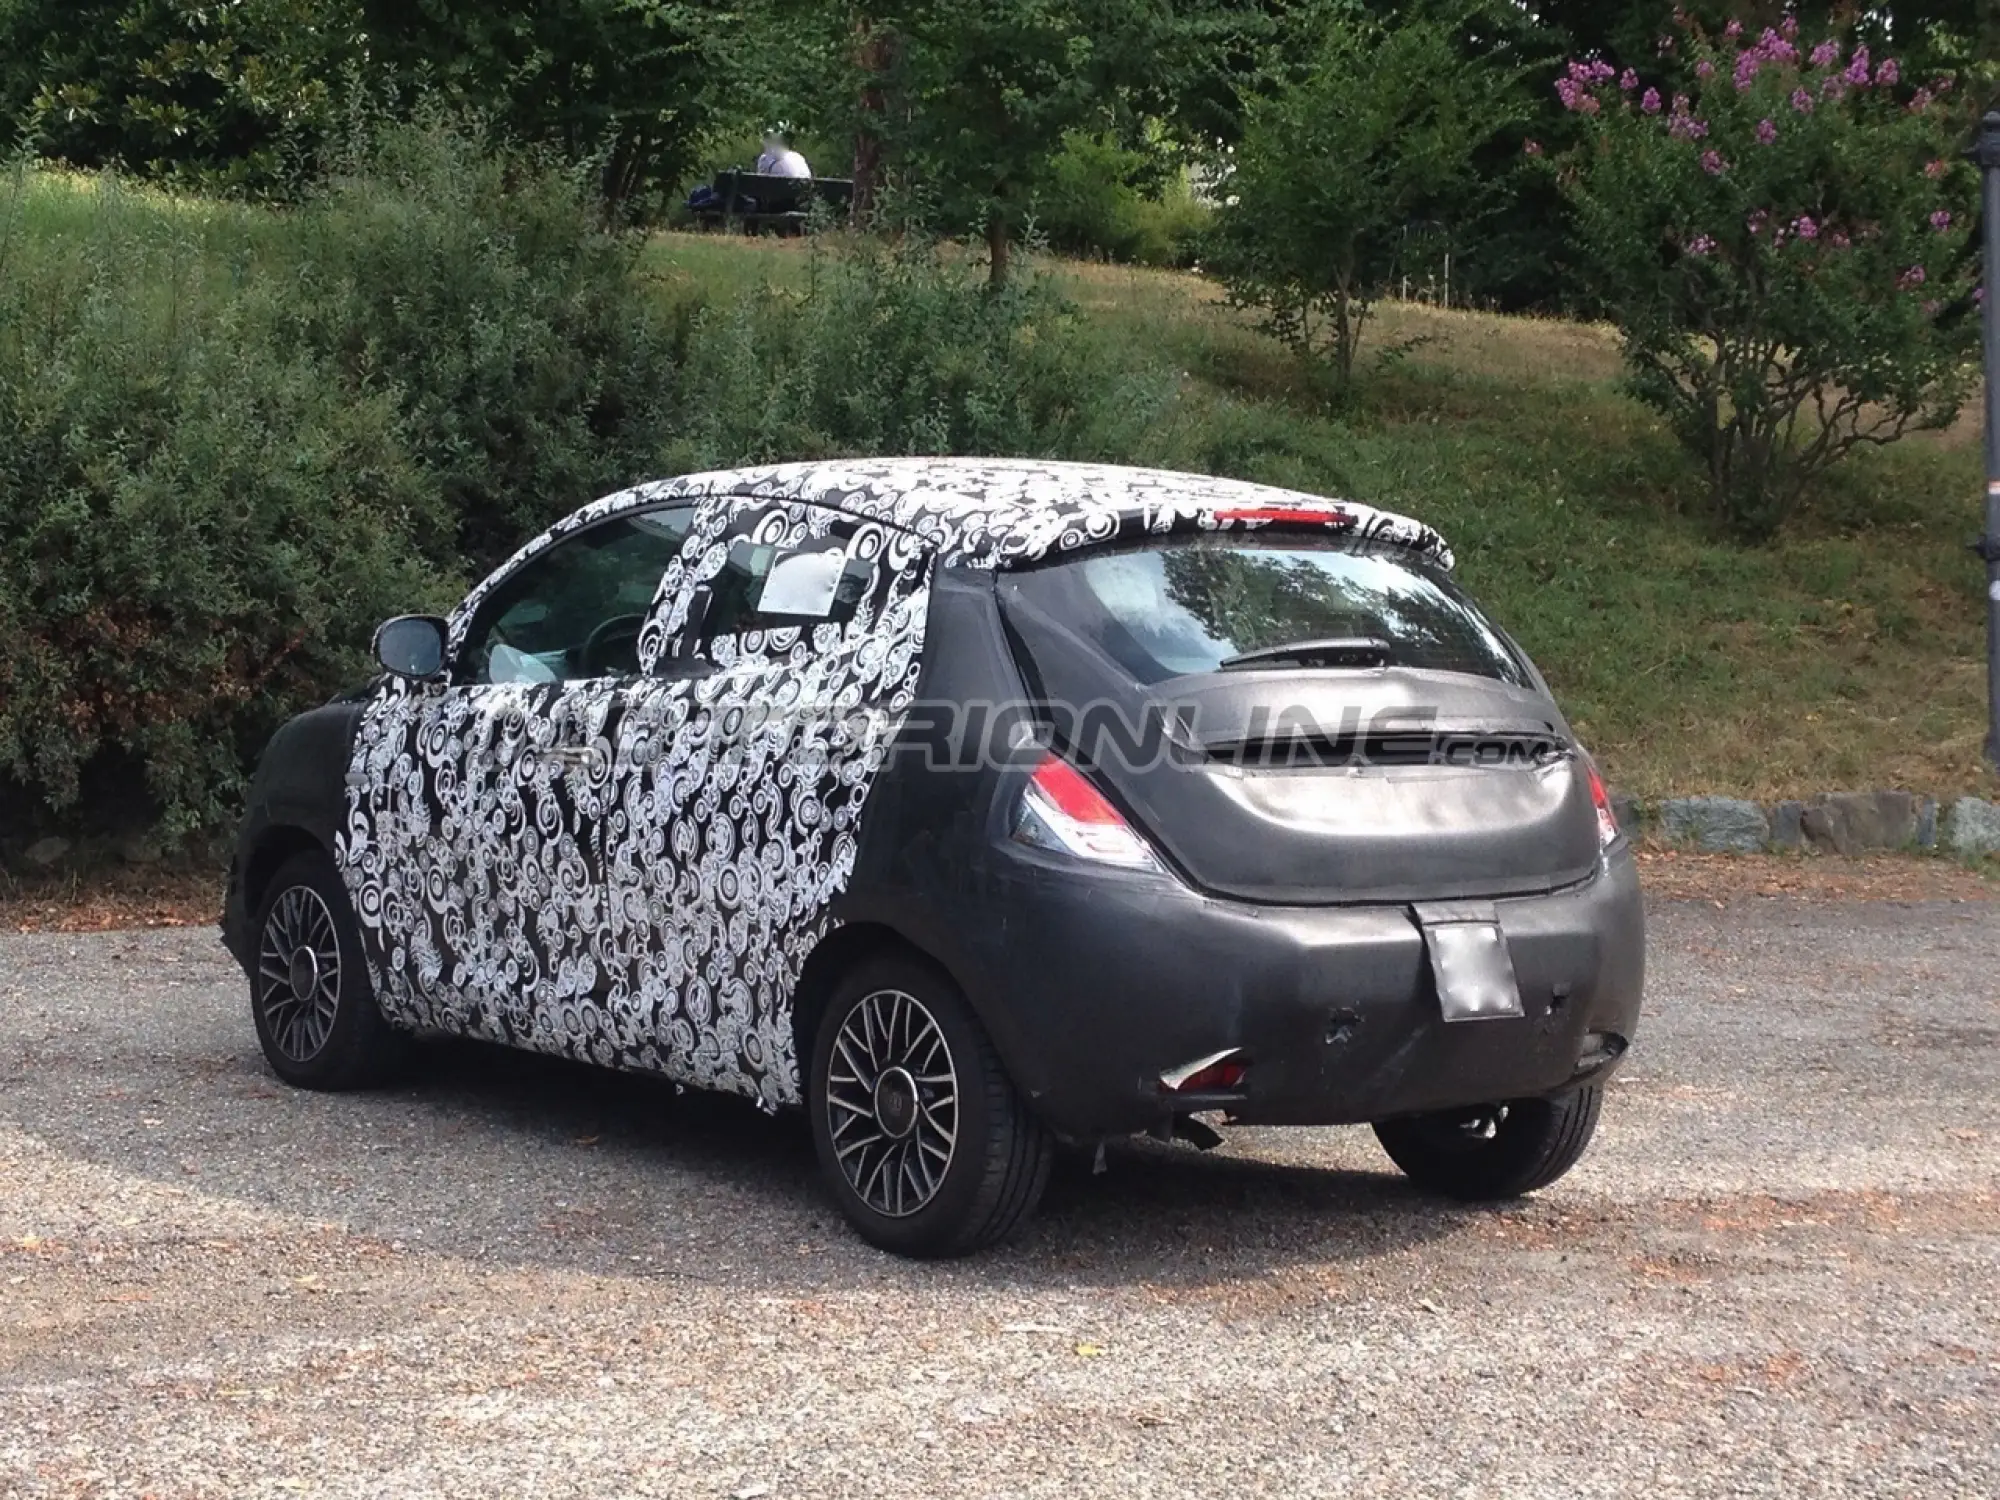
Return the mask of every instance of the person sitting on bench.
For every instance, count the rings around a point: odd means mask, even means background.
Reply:
[[[782,131],[774,130],[765,135],[763,154],[757,159],[756,170],[759,175],[809,179],[812,174],[804,156],[790,148]]]

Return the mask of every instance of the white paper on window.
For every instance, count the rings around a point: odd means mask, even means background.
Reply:
[[[827,618],[832,612],[846,563],[844,550],[793,553],[779,558],[772,567],[765,581],[756,607],[759,614],[808,618]]]

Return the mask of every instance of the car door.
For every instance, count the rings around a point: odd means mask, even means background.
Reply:
[[[374,933],[377,989],[386,1011],[412,1023],[602,1062],[617,1060],[603,1005],[610,956],[605,921],[604,816],[612,802],[611,745],[640,665],[640,641],[693,515],[684,506],[626,512],[557,538],[481,587],[455,619],[447,681],[392,689],[364,720],[357,780],[368,805],[350,818],[349,881],[365,930]]]
[[[795,502],[740,501],[688,544],[677,597],[665,601],[659,659],[612,732],[616,797],[606,858],[612,946],[626,968],[617,989],[625,1039],[648,1065],[691,1083],[749,1095],[773,1107],[800,1098],[789,1008],[800,968],[828,924],[828,907],[852,877],[862,807],[915,691],[933,566],[931,551],[908,532],[833,509]]]

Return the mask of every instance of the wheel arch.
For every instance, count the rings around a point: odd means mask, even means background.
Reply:
[[[794,1055],[798,1063],[800,1100],[806,1098],[808,1073],[818,1027],[841,977],[863,962],[888,952],[903,953],[935,966],[948,975],[951,971],[934,956],[893,926],[879,921],[858,921],[835,926],[819,940],[803,966],[793,992],[792,1023]]]
[[[310,852],[329,853],[323,841],[308,829],[295,824],[277,824],[260,831],[243,866],[242,891],[244,908],[251,921],[255,921],[275,877],[284,864],[297,855]]]
[[[997,1049],[1012,1080],[1032,1108],[1038,1109],[1046,1087],[1045,1070],[1038,1065],[1036,1051],[1008,1008],[998,1000],[970,960],[970,954],[959,952],[947,930],[896,919],[909,912],[884,912],[879,907],[838,923],[820,939],[805,963],[793,992],[792,1033],[801,1103],[808,1092],[812,1049],[819,1023],[842,976],[858,964],[884,953],[897,953],[933,967],[959,990]],[[935,938],[930,942],[912,932],[913,926]]]

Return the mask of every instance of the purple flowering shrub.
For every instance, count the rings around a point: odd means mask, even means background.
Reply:
[[[1634,394],[1666,415],[1682,443],[1704,464],[1720,519],[1744,537],[1769,537],[1808,495],[1815,476],[1853,450],[1952,422],[1969,387],[1975,269],[1968,245],[1975,180],[1958,156],[1944,89],[1905,78],[1901,64],[1837,37],[1805,39],[1794,22],[1753,36],[1736,28],[1713,37],[1685,19],[1637,79],[1601,61],[1572,62],[1556,87],[1564,105],[1584,119],[1586,142],[1561,169],[1576,208],[1593,292],[1620,331]]]

